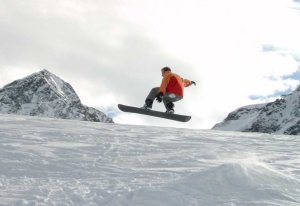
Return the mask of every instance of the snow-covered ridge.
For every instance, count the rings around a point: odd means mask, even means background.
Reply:
[[[266,104],[252,105],[242,107],[230,113],[224,121],[215,125],[212,129],[219,130],[235,131],[254,132],[272,133],[281,134],[287,134],[296,135],[300,134],[300,86],[294,92],[284,97],[273,102],[265,103]]]
[[[40,116],[57,118],[82,120],[102,122],[113,122],[112,119],[107,116],[103,113],[93,108],[82,105],[80,99],[70,84],[50,72],[46,70],[42,70],[42,71],[32,74],[22,79],[17,80],[3,87],[0,91],[0,113],[16,114],[36,116]]]
[[[118,205],[127,206],[180,206],[185,205],[198,206],[300,206],[300,140],[297,136],[274,135],[251,133],[230,132],[210,130],[194,130],[174,128],[150,127],[113,124],[97,124],[99,123],[12,115],[0,115],[0,205],[99,205],[114,206]]]

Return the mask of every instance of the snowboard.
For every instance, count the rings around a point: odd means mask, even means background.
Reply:
[[[171,114],[163,112],[153,110],[149,110],[136,107],[119,104],[118,103],[118,108],[122,111],[126,112],[135,113],[139,114],[152,116],[162,118],[168,119],[176,121],[184,122],[188,122],[191,118],[191,116],[182,115],[176,114]]]

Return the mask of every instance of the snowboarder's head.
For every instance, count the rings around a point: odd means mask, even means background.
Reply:
[[[169,67],[165,67],[161,69],[162,75],[163,77],[166,72],[171,72],[171,69]]]

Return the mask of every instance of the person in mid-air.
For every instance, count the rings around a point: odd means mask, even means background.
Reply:
[[[163,78],[160,87],[156,87],[151,90],[147,97],[145,101],[145,105],[141,108],[146,109],[152,109],[153,101],[156,99],[160,104],[163,100],[163,102],[166,108],[166,113],[174,113],[174,102],[181,100],[183,97],[184,91],[184,87],[187,87],[193,84],[196,86],[196,82],[181,78],[180,76],[174,73],[172,73],[171,69],[169,67],[165,67],[161,69],[161,70]]]

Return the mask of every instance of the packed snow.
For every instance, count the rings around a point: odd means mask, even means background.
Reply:
[[[115,206],[119,205],[132,206],[203,206],[214,206],[218,205],[227,206],[300,206],[300,136],[273,135],[254,133],[246,133],[205,130],[195,130],[175,128],[140,126],[51,119],[47,118],[10,115],[0,115],[0,205],[102,205]]]

